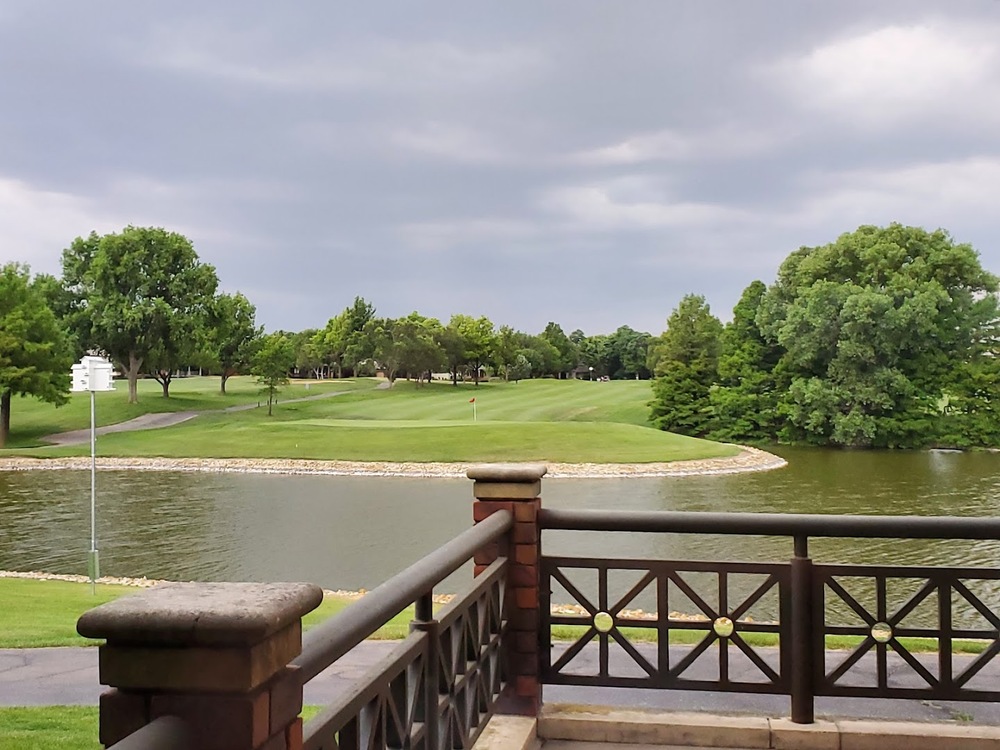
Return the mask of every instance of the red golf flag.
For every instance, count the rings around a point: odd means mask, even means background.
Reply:
[[[470,399],[469,403],[475,403],[476,399],[475,398],[471,398],[473,399]]]

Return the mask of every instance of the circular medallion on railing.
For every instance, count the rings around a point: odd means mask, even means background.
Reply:
[[[721,616],[716,619],[713,624],[713,629],[716,635],[721,638],[727,638],[731,636],[735,630],[735,626],[732,620],[727,617]]]
[[[871,629],[871,636],[877,643],[884,644],[888,643],[893,637],[893,629],[887,622],[875,622]]]
[[[593,625],[596,630],[601,633],[607,633],[611,631],[614,626],[614,618],[609,613],[601,611],[594,616]]]

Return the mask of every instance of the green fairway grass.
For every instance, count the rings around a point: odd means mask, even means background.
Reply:
[[[227,383],[227,393],[224,397],[219,391],[220,379],[216,377],[178,378],[171,383],[170,398],[164,398],[159,384],[150,378],[138,381],[139,403],[128,404],[127,382],[116,380],[116,391],[95,393],[97,426],[114,424],[150,413],[173,413],[185,411],[215,411],[229,407],[257,403],[260,399],[259,388],[252,377],[231,377]],[[68,403],[59,407],[28,397],[13,397],[11,411],[11,432],[6,451],[0,449],[0,456],[9,450],[39,446],[43,436],[67,431],[90,428],[90,399],[87,393],[72,393]],[[378,382],[373,379],[352,380],[293,381],[279,393],[279,401],[334,392],[374,388]]]
[[[734,447],[628,425],[588,423],[511,423],[445,424],[428,421],[400,421],[383,422],[339,421],[326,425],[291,421],[279,422],[258,420],[254,414],[222,417],[214,416],[164,430],[107,435],[101,439],[100,455],[113,456],[324,459],[411,462],[528,461],[621,463],[669,461],[735,455]],[[38,450],[34,455],[84,455],[81,449],[69,447]]]
[[[534,380],[511,383],[453,386],[447,383],[416,384],[399,380],[392,389],[361,388],[333,399],[281,403],[270,418],[263,409],[228,413],[214,412],[170,428],[104,435],[99,440],[100,456],[144,457],[272,458],[410,462],[542,461],[573,463],[646,463],[731,456],[739,452],[737,447],[662,432],[647,425],[649,382],[631,381],[605,382]],[[6,452],[41,457],[87,455],[88,445],[23,449]],[[474,422],[472,398],[476,398]]]

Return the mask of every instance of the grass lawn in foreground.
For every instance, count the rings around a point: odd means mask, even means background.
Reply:
[[[94,706],[44,706],[40,707],[0,707],[0,750],[99,750],[102,746],[98,740],[98,708]]]
[[[98,641],[83,638],[76,633],[75,626],[77,619],[86,611],[108,601],[140,591],[136,587],[99,584],[92,595],[90,583],[13,578],[0,578],[0,648],[14,648],[98,645]],[[304,625],[307,629],[340,611],[351,603],[349,599],[327,595],[319,608],[304,618]],[[413,612],[403,612],[375,634],[374,638],[389,639],[403,638],[406,634]]]
[[[137,591],[135,587],[99,585],[94,596],[88,583],[28,579],[0,578],[0,648],[97,645],[98,641],[82,638],[75,633],[75,622],[83,612],[107,601]],[[339,612],[352,602],[348,599],[327,594],[320,607],[304,618],[304,626],[307,630]],[[405,637],[414,614],[412,606],[400,613],[373,635],[373,639],[400,639]],[[658,634],[654,628],[623,627],[622,632],[630,640],[638,642],[655,642]],[[937,640],[924,638],[901,638],[901,642],[911,651],[932,652],[937,650]],[[706,633],[700,631],[679,630],[670,632],[671,643],[680,645],[700,642]],[[579,626],[555,626],[552,633],[555,640],[576,640],[585,630]],[[953,643],[955,653],[981,653],[989,644],[983,641],[961,640]],[[746,633],[742,636],[752,646],[777,646],[777,638],[772,634]],[[860,640],[854,636],[829,636],[826,645],[831,649],[853,648]]]
[[[649,382],[625,381],[607,382],[534,380],[453,387],[443,382],[420,386],[400,381],[391,389],[359,391],[324,400],[279,404],[271,418],[263,409],[207,415],[174,427],[101,436],[99,455],[237,458],[298,458],[413,462],[544,461],[575,463],[645,463],[735,455],[737,447],[662,432],[646,425]],[[87,445],[20,450],[16,453],[44,457],[87,454]],[[473,421],[471,398],[476,398],[477,421]]]
[[[99,750],[103,747],[98,740],[99,711],[96,706],[40,706],[36,707],[0,707],[0,750]],[[321,707],[317,706],[304,706],[301,715],[306,721],[316,715]]]

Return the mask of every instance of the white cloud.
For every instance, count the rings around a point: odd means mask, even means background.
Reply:
[[[803,187],[809,196],[786,216],[776,213],[775,220],[802,226],[835,222],[846,229],[864,223],[884,224],[894,221],[932,227],[972,226],[978,224],[995,224],[996,196],[1000,191],[1000,158],[991,156],[941,162],[931,162],[891,169],[858,169],[806,178]]]
[[[408,223],[399,228],[398,233],[407,244],[416,249],[427,251],[441,251],[456,247],[479,247],[495,243],[517,242],[537,237],[546,230],[542,225],[527,221],[496,218],[472,218]]]
[[[779,143],[780,135],[776,132],[767,132],[729,125],[694,132],[669,129],[636,134],[613,144],[579,152],[571,156],[571,160],[582,164],[603,165],[623,165],[657,161],[688,161],[736,158],[760,154],[770,150]]]
[[[403,150],[431,157],[457,162],[486,164],[502,162],[510,157],[501,148],[482,133],[472,128],[460,124],[435,121],[413,127],[392,129],[388,135],[388,143]]]
[[[322,92],[379,89],[405,91],[470,86],[519,77],[536,68],[543,60],[536,52],[525,48],[505,46],[475,48],[444,41],[401,41],[383,38],[332,39],[318,49],[306,50],[295,44],[296,40],[275,38],[273,30],[237,31],[200,25],[161,29],[139,47],[127,49],[128,56],[155,67],[262,88],[281,90]]]
[[[745,221],[748,217],[743,211],[716,204],[675,198],[655,181],[640,177],[628,177],[602,182],[553,188],[545,191],[539,201],[540,207],[560,218],[582,228],[607,231],[622,230],[643,230],[659,228],[704,226],[717,222]]]
[[[208,180],[195,183],[170,183],[137,176],[122,176],[83,196],[42,189],[18,180],[0,178],[0,262],[17,261],[29,264],[35,272],[59,274],[61,253],[75,238],[95,231],[101,234],[117,232],[127,225],[162,226],[187,236],[195,245],[204,260],[215,263],[214,258],[206,258],[205,249],[236,248],[243,252],[261,245],[261,238],[241,225],[216,220],[204,208],[220,195],[253,204],[279,200],[292,200],[297,194],[294,188],[253,181]]]
[[[828,113],[845,122],[868,129],[889,127],[914,119],[1000,117],[997,81],[1000,65],[1000,25],[959,25],[941,21],[929,21],[919,25],[893,25],[837,39],[799,56],[787,58],[765,68],[763,74],[772,78],[799,106]]]
[[[0,235],[3,239],[0,245],[0,262],[18,261],[29,264],[34,272],[61,274],[61,251],[69,245],[75,237],[88,234],[92,229],[101,233],[119,230],[124,224],[95,209],[89,200],[72,194],[35,188],[21,181],[0,177]]]

